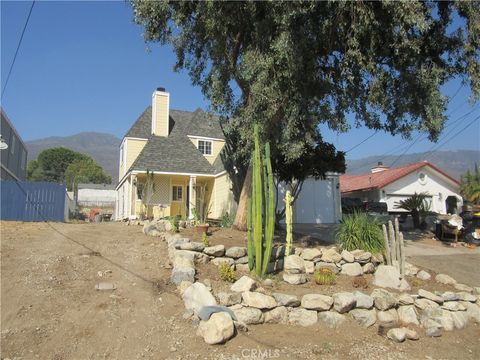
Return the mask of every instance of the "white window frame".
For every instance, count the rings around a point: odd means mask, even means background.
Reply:
[[[180,184],[172,184],[171,190],[171,194],[172,202],[176,202],[183,203],[184,199],[184,195],[185,193],[184,189],[184,185]],[[181,188],[181,195],[182,195],[180,199],[178,199],[178,188]],[[174,189],[177,188],[177,198],[175,201],[174,193]]]
[[[212,156],[213,154],[213,141],[209,140],[201,139],[197,139],[197,149],[205,156]],[[200,142],[204,142],[206,145],[206,143],[210,143],[210,153],[203,153],[200,149]],[[206,151],[206,146],[205,149]]]

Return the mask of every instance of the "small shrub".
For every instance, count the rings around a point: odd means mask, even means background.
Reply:
[[[233,224],[234,220],[234,216],[229,214],[230,213],[226,212],[222,215],[221,222],[221,227],[224,228],[230,228]]]
[[[336,282],[336,277],[332,270],[331,270],[327,268],[319,268],[314,274],[314,278],[315,282],[319,285],[334,285]]]
[[[385,247],[385,244],[380,222],[376,218],[368,216],[366,213],[356,211],[353,214],[345,215],[342,221],[339,229],[336,235],[337,242],[341,248],[350,251],[359,249],[375,253],[382,253]]]
[[[174,232],[178,232],[179,230],[179,225],[180,217],[178,216],[173,216],[175,217],[170,217],[170,223],[172,227],[172,231]]]
[[[221,263],[219,267],[220,278],[224,281],[230,282],[232,283],[236,281],[236,274],[235,272],[228,263]]]
[[[410,280],[410,283],[412,287],[420,287],[423,285],[424,281],[418,278],[415,277]]]
[[[209,247],[209,241],[207,237],[207,235],[204,231],[202,234],[201,240],[203,244],[205,247]]]

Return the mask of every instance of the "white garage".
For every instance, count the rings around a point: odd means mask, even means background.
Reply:
[[[294,223],[303,224],[319,224],[338,223],[341,219],[341,201],[339,183],[339,175],[334,173],[328,173],[325,179],[321,179],[317,180],[313,178],[309,178],[304,181],[302,188],[294,205]],[[282,200],[285,196],[285,186],[279,185],[279,193],[278,210],[282,209],[284,205]]]

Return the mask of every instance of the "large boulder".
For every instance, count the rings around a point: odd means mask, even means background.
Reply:
[[[234,324],[232,319],[228,313],[224,312],[218,312],[211,315],[209,320],[205,321],[201,321],[198,327],[197,331],[197,335],[202,336],[205,342],[210,345],[215,344],[222,343],[226,341],[231,338],[234,334]]]
[[[406,305],[404,306],[400,306],[397,310],[399,321],[403,323],[404,324],[413,324],[418,326],[420,324],[419,323],[416,311],[414,306],[412,305]]]
[[[308,310],[301,308],[294,308],[289,312],[288,321],[290,324],[304,326],[304,327],[311,326],[317,323],[318,317],[317,318],[317,313],[316,311]]]
[[[355,296],[356,304],[356,308],[363,309],[370,309],[373,307],[374,301],[372,297],[368,295],[358,291],[357,291],[353,293],[354,298]]]
[[[356,262],[352,263],[347,263],[343,264],[341,270],[341,274],[349,276],[358,276],[363,274],[363,272],[362,268],[360,264]]]
[[[218,305],[215,299],[205,285],[199,282],[194,283],[184,291],[182,298],[184,302],[185,308],[193,310],[195,314],[198,314],[202,307],[209,306]]]
[[[330,248],[322,252],[323,253],[321,259],[323,262],[332,263],[336,263],[341,261],[342,260],[342,256],[339,254],[335,248]]]
[[[284,324],[288,322],[288,311],[286,307],[284,306],[280,306],[271,310],[264,312],[264,322],[267,323],[275,323]]]
[[[231,293],[223,292],[219,292],[217,295],[220,304],[225,306],[229,306],[241,303],[242,298],[241,293],[235,292],[229,292]]]
[[[314,248],[306,248],[302,251],[301,256],[301,258],[308,261],[314,261],[321,258],[322,254],[322,252],[320,249]]]
[[[454,285],[458,282],[457,281],[448,275],[444,274],[438,274],[437,276],[436,274],[435,280],[440,283],[447,285]]]
[[[184,250],[194,251],[201,252],[203,251],[205,247],[203,243],[197,242],[190,242],[186,243],[180,243],[177,245],[176,246],[177,249]]]
[[[377,311],[377,320],[381,323],[397,323],[399,318],[396,309],[388,309],[390,310],[382,311]]]
[[[345,315],[343,315],[333,311],[326,311],[322,312],[318,312],[318,320],[323,323],[328,327],[334,329],[338,328],[346,319]]]
[[[318,294],[307,294],[302,297],[301,304],[302,307],[309,310],[326,311],[332,307],[333,302],[333,298],[329,296]]]
[[[387,331],[387,338],[388,338],[396,342],[400,343],[406,340],[407,333],[405,328],[394,328]]]
[[[170,278],[171,283],[178,285],[183,282],[186,281],[193,283],[195,280],[195,269],[193,268],[174,268],[171,273]]]
[[[215,245],[217,246],[213,246],[207,247],[202,251],[206,254],[210,256],[219,257],[224,256],[225,252],[225,246],[223,245]]]
[[[414,302],[415,307],[416,307],[421,310],[427,309],[428,308],[432,308],[432,309],[436,308],[440,306],[439,304],[431,300],[423,298],[416,298]]]
[[[284,271],[289,274],[301,274],[305,273],[305,265],[304,261],[300,256],[296,255],[290,255],[284,258]]]
[[[383,311],[393,308],[397,305],[397,301],[395,297],[390,293],[387,291],[383,289],[374,289],[371,295],[373,297],[374,301],[375,308],[376,308]]]
[[[245,275],[244,275],[233,284],[231,285],[230,290],[236,292],[240,292],[242,293],[246,291],[250,291],[254,290],[256,286],[256,281]]]
[[[323,261],[315,263],[315,270],[318,270],[322,268],[326,268],[330,270],[335,274],[337,274],[339,273],[341,269],[333,263],[321,262]]]
[[[341,256],[344,261],[348,263],[353,263],[355,260],[354,255],[350,252],[346,250],[344,250],[341,252]]]
[[[232,247],[228,249],[227,249],[224,256],[236,259],[244,257],[247,253],[247,249],[244,247]]]
[[[217,257],[210,261],[214,264],[214,265],[219,266],[224,263],[228,264],[230,266],[234,265],[235,262],[234,259],[227,257]]]
[[[423,270],[420,270],[415,276],[421,280],[426,281],[431,279],[431,275],[427,272]]]
[[[375,271],[373,279],[372,284],[379,287],[387,288],[391,288],[399,290],[408,290],[408,285],[405,280],[401,278],[401,274],[396,267],[388,265],[379,265]]]
[[[256,308],[246,307],[240,307],[242,308],[234,309],[232,308],[238,320],[239,321],[245,323],[246,325],[255,324],[259,324],[263,323],[264,319],[264,315],[263,315],[262,311]]]
[[[256,308],[261,309],[270,309],[274,308],[278,305],[275,300],[272,296],[261,294],[263,293],[246,291],[242,293],[243,304],[247,306]]]
[[[340,292],[342,293],[337,293],[333,295],[334,305],[333,305],[335,310],[339,313],[344,313],[349,311],[354,308],[355,308],[356,302],[356,298],[352,293],[346,292]]]
[[[300,306],[300,301],[297,296],[293,295],[277,293],[273,293],[272,295],[279,305],[279,306],[296,307]]]
[[[430,292],[423,289],[419,289],[418,292],[418,296],[421,298],[425,298],[435,302],[439,304],[443,304],[443,298]]]
[[[376,314],[376,310],[374,309],[370,310],[362,309],[354,309],[349,312],[353,317],[361,326],[365,327],[369,327],[375,324],[375,323],[377,319]]]
[[[283,276],[283,280],[288,283],[294,285],[299,285],[304,283],[307,282],[306,274],[302,273],[300,274],[296,274],[284,273]]]

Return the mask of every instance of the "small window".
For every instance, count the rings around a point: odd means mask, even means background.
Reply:
[[[212,142],[210,141],[202,140],[198,140],[198,148],[202,154],[207,155],[212,155]]]
[[[420,184],[425,185],[427,181],[427,175],[425,173],[421,172],[418,176],[418,180]]]
[[[183,187],[181,186],[173,186],[172,201],[183,201]]]
[[[11,154],[15,154],[14,153],[16,143],[16,139],[15,135],[12,135],[11,150]]]

